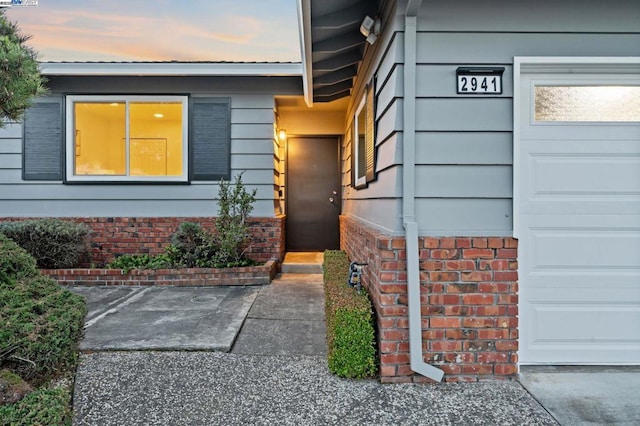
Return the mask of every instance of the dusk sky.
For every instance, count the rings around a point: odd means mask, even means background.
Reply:
[[[41,61],[164,61],[168,60],[191,61],[300,61],[297,21],[296,0],[184,0],[180,1],[158,0],[39,0],[37,7],[14,7],[8,10],[7,17],[18,24],[22,32],[33,35],[29,44],[37,50]]]

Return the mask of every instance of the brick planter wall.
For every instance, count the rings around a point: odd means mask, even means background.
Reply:
[[[193,286],[240,285],[256,285],[269,284],[276,274],[277,262],[268,260],[264,265],[251,267],[222,268],[224,269],[212,268],[168,269],[148,270],[133,270],[129,272],[111,269],[72,269],[40,270],[45,274],[58,281],[61,285],[76,286],[110,286],[123,285],[146,286],[152,285]]]
[[[120,255],[125,254],[160,254],[170,242],[171,236],[182,222],[193,222],[200,223],[206,230],[215,231],[212,217],[94,217],[92,218],[62,218],[60,219],[84,223],[92,229],[91,241],[91,259],[84,266],[89,266],[89,262],[98,265],[104,265]],[[272,260],[283,261],[285,250],[284,215],[272,218],[249,218],[249,225],[252,238],[251,247],[246,256],[261,263]],[[0,218],[4,221],[15,220],[24,220],[28,218]]]
[[[419,238],[423,348],[423,360],[445,370],[445,381],[475,381],[487,378],[508,378],[517,373],[518,326],[517,265],[517,241],[511,238],[495,237],[423,237]],[[369,293],[376,311],[379,338],[378,343],[382,382],[417,382],[430,380],[413,373],[410,368],[407,295],[406,254],[404,237],[390,237],[349,217],[343,216],[341,220],[341,246],[352,260],[368,263],[363,275],[363,282]]]

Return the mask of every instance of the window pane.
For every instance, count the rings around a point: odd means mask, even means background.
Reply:
[[[124,175],[126,171],[125,136],[125,104],[121,102],[97,103],[86,103],[78,102],[74,104],[75,142],[74,147],[75,167],[74,174],[79,175]]]
[[[536,86],[535,91],[535,121],[569,121],[592,122],[635,122],[640,121],[640,86]]]
[[[184,173],[182,169],[183,159],[183,131],[182,102],[174,102],[152,103],[146,102],[131,102],[130,107],[130,176],[180,176]]]
[[[366,174],[366,108],[363,107],[359,112],[357,116],[357,138],[356,142],[357,154],[356,174],[357,178],[364,178]]]

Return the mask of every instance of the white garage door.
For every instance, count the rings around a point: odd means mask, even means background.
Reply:
[[[520,309],[520,364],[640,364],[640,75],[637,71],[617,74],[547,74],[523,72],[520,77],[519,132],[515,178],[519,237]]]

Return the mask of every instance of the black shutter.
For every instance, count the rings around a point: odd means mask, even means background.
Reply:
[[[23,121],[23,180],[63,180],[63,174],[64,130],[63,107],[63,98],[60,96],[35,99],[33,105],[25,113]]]
[[[231,111],[229,98],[197,98],[191,98],[190,113],[190,142],[189,146],[190,154],[190,180],[218,180],[222,178],[230,180],[231,134]]]
[[[371,181],[375,180],[376,147],[375,144],[375,110],[374,93],[375,91],[373,81],[366,87],[366,130],[365,134],[366,139],[365,144],[366,172],[365,178],[367,183]]]

